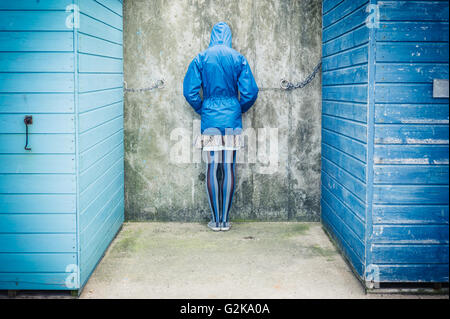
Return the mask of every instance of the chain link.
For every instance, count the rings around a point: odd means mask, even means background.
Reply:
[[[127,87],[127,83],[128,82],[124,81],[124,91],[127,92],[141,92],[150,91],[156,89],[161,89],[165,87],[165,83],[166,84],[164,79],[159,79],[161,80],[157,80],[153,85],[149,87],[139,88],[129,88]]]
[[[294,90],[292,89],[302,88],[309,84],[315,77],[321,67],[322,64],[321,60],[315,67],[310,75],[303,81],[296,83],[291,82],[285,79],[280,80],[280,85],[281,89],[286,90]]]

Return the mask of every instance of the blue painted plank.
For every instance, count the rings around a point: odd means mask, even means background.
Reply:
[[[342,34],[347,32],[365,23],[368,14],[366,11],[366,6],[364,6],[359,9],[348,15],[336,23],[327,28],[323,30],[322,35],[322,42],[326,42],[339,36]]]
[[[110,57],[122,59],[123,57],[123,49],[122,45],[117,44],[97,38],[88,35],[80,34],[78,35],[79,43],[78,52],[97,55]]]
[[[405,205],[373,205],[373,220],[375,224],[448,224],[449,220],[449,209],[448,205]]]
[[[96,0],[97,2],[106,7],[112,11],[120,16],[122,16],[123,6],[121,2],[116,0]]]
[[[66,278],[71,274],[63,273],[2,273],[1,276],[0,286],[0,290],[73,290],[78,288],[76,287],[66,287]]]
[[[49,254],[32,254],[24,253],[26,254],[6,253],[0,253],[0,278],[4,277],[3,276],[2,272],[34,273],[43,272],[65,272],[67,265],[73,264],[77,264],[76,254],[67,253]]]
[[[66,7],[71,4],[73,0],[42,0],[38,1],[34,0],[22,0],[18,1],[0,1],[0,10],[66,10]]]
[[[72,233],[76,232],[76,214],[0,214],[0,233]]]
[[[338,5],[342,3],[345,0],[323,0],[322,3],[323,10],[323,14],[325,14],[329,11],[334,8]]]
[[[365,206],[364,202],[359,199],[330,176],[326,172],[322,172],[321,180],[322,186],[328,190],[343,203],[352,210],[353,213],[358,216],[359,219],[363,221],[365,220]]]
[[[442,104],[423,104],[419,105],[397,104],[377,104],[375,107],[375,119],[376,123],[401,123],[424,124],[449,124],[449,109],[448,105]]]
[[[374,156],[374,163],[377,164],[444,164],[449,165],[449,150],[448,146],[442,145],[375,145]]]
[[[0,155],[0,173],[75,173],[75,155],[40,155],[36,154],[30,155],[23,154],[19,155],[14,155],[9,154],[5,155]]]
[[[0,70],[3,72],[73,72],[74,68],[74,57],[73,53],[47,53],[41,52],[37,53],[33,52],[24,52],[4,53],[0,52]],[[49,61],[53,61],[50,64]]]
[[[393,184],[448,184],[449,176],[449,168],[445,165],[374,165],[374,183]]]
[[[33,115],[33,124],[28,126],[28,130],[29,134],[40,133],[52,134],[53,133],[74,133],[75,129],[75,122],[73,114],[30,114],[28,115]],[[9,133],[24,134],[25,132],[24,116],[28,114],[0,114],[0,133]]]
[[[0,11],[0,30],[9,31],[67,31],[73,29],[66,26],[67,13],[64,11]]]
[[[380,281],[383,282],[438,282],[440,283],[449,281],[449,269],[448,264],[416,264],[408,265],[376,265],[378,268]]]
[[[443,42],[448,41],[449,29],[448,22],[424,22],[420,21],[408,22],[402,22],[396,21],[394,22],[384,22],[380,23],[380,28],[377,29],[376,37],[377,41],[404,41],[419,42],[423,41],[438,42]]]
[[[123,87],[115,89],[79,94],[79,112],[82,113],[100,107],[123,101]]]
[[[338,70],[324,71],[322,74],[322,86],[345,84],[356,84],[367,83],[368,79],[368,68],[367,64],[362,64],[364,65],[359,65],[350,67],[337,69]]]
[[[348,15],[363,5],[368,3],[368,0],[344,0],[341,4],[329,12],[323,15],[323,28],[324,30],[330,25],[340,20],[347,15]]]
[[[449,21],[449,10],[448,1],[379,1],[378,3],[380,15],[380,20],[411,21],[417,21],[415,20],[424,21],[426,20],[431,21]]]
[[[324,44],[322,48],[322,54],[323,58],[339,53],[343,51],[347,51],[352,48],[358,47],[368,42],[369,36],[369,28],[363,25],[354,30]]]
[[[376,82],[413,82],[432,83],[434,78],[445,79],[449,77],[448,64],[422,63],[413,63],[409,64],[401,63],[377,63]]]
[[[76,213],[76,195],[60,194],[0,194],[0,214],[5,213]]]
[[[73,113],[74,109],[74,94],[35,94],[7,93],[5,94],[0,94],[0,113]]]
[[[377,124],[375,127],[375,143],[380,144],[449,144],[449,130],[447,125],[427,125],[423,124],[419,125],[407,124],[409,125],[399,124]]]
[[[79,177],[79,188],[80,192],[84,191],[88,186],[101,176],[101,174],[107,170],[110,167],[111,163],[115,163],[118,159],[123,158],[124,154],[123,144],[120,144],[109,153],[99,160],[93,165],[88,169],[81,173]]]
[[[449,189],[448,185],[438,185],[440,186],[430,185],[374,185],[373,192],[373,202],[377,204],[437,204],[441,205],[449,203]]]
[[[0,252],[15,253],[22,253],[26,252],[31,253],[61,253],[76,252],[76,234],[0,234]]]
[[[449,252],[448,245],[399,245],[377,244],[372,246],[372,251],[373,263],[389,263],[393,264],[406,263],[410,264],[415,263],[433,264],[438,263],[448,263]]]
[[[425,104],[432,103],[448,103],[449,99],[437,99],[433,98],[433,83],[421,84],[404,84],[390,83],[388,84],[376,84],[376,93],[375,95],[376,103],[398,103],[402,104],[425,103]]]
[[[362,201],[365,201],[366,191],[366,185],[339,167],[323,157],[322,158],[322,170],[332,177],[332,178],[336,180],[348,190],[356,196]]]
[[[365,163],[363,163],[351,157],[344,152],[337,149],[329,146],[326,144],[322,144],[322,156],[340,167],[341,167],[354,176],[362,181],[365,181],[366,175]]]
[[[0,73],[0,83],[3,83],[0,87],[0,93],[47,93],[51,92],[60,93],[69,93],[74,91],[74,77],[72,73]]]
[[[113,119],[119,116],[123,115],[123,102],[119,102],[111,105],[96,109],[92,111],[83,113],[79,115],[79,132],[81,133],[86,131]]]
[[[85,74],[81,73],[83,74],[79,74],[79,90],[81,93],[86,92],[102,90],[115,88],[119,88],[123,87],[123,74]]]
[[[87,72],[108,73],[123,73],[123,61],[119,59],[116,59],[91,55],[84,54],[80,53],[78,57],[79,57],[78,64],[78,72]]]
[[[117,29],[122,30],[122,18],[118,15],[103,6],[97,2],[93,0],[79,0],[80,13],[81,12],[103,22],[104,23],[112,26]]]
[[[75,151],[75,138],[74,134],[29,134],[29,144],[33,150],[29,151],[24,149],[25,141],[25,134],[0,134],[0,154],[43,154],[47,153],[56,154],[73,154]]]
[[[322,98],[325,100],[329,100],[349,102],[354,102],[367,103],[367,85],[359,84],[357,85],[348,85],[340,86],[322,87]]]
[[[82,152],[105,139],[117,132],[123,129],[123,118],[124,117],[120,116],[87,131],[79,135],[79,148],[81,152]]]
[[[377,52],[376,57],[376,62],[393,62],[397,63],[401,62],[416,63],[424,62],[443,63],[448,63],[449,59],[449,50],[448,43],[438,43],[416,42],[412,43],[406,42],[404,43],[378,43],[376,48]]]
[[[7,194],[21,193],[26,194],[36,193],[37,194],[43,194],[47,193],[51,194],[66,193],[76,193],[76,179],[75,175],[69,174],[56,174],[52,175],[42,174],[0,174],[0,193]]]
[[[322,130],[322,142],[341,150],[345,150],[346,153],[355,157],[363,162],[366,162],[366,152],[367,150],[365,144],[362,143],[337,133],[323,129]]]
[[[322,106],[322,113],[327,115],[340,117],[356,121],[367,122],[367,109],[365,104],[346,102],[323,101]]]
[[[412,244],[416,243],[429,244],[439,244],[448,243],[449,233],[449,229],[448,225],[374,225],[373,230],[372,243],[391,243],[406,244],[410,243]]]
[[[339,68],[346,67],[358,64],[367,63],[368,59],[368,48],[367,44],[362,46],[349,50],[338,53],[331,56],[324,57],[322,60],[322,70],[325,71]]]
[[[344,119],[330,116],[324,114],[322,117],[322,127],[329,130],[345,135],[349,137],[365,143],[367,140],[367,129],[365,124]]]
[[[0,34],[0,51],[42,51],[40,52],[49,51],[62,51],[73,52],[73,31],[61,32],[28,32],[24,31],[16,32],[1,31]],[[20,1],[9,1],[9,3],[17,3]]]
[[[107,154],[112,150],[119,144],[123,143],[123,130],[121,130],[96,145],[85,152],[81,153],[79,156],[79,172],[81,173],[87,169],[101,158]]]
[[[79,32],[90,35],[110,41],[119,44],[123,44],[123,38],[122,31],[109,26],[86,15],[82,13],[80,15],[80,25]]]

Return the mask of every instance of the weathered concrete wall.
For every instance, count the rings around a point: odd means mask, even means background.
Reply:
[[[199,152],[194,152],[191,146],[194,135],[197,131],[199,118],[185,101],[182,92],[182,81],[188,65],[195,55],[208,46],[211,28],[216,22],[226,21],[233,31],[233,47],[246,56],[251,66],[260,89],[259,97],[255,105],[244,117],[244,128],[278,128],[278,165],[272,174],[267,174],[267,167],[274,168],[274,159],[270,165],[264,162],[264,148],[258,143],[257,163],[237,164],[237,186],[231,214],[231,219],[272,220],[318,220],[320,212],[320,145],[321,89],[320,76],[306,88],[287,92],[278,89],[281,77],[296,80],[304,79],[320,59],[321,51],[321,0],[265,0],[202,1],[186,0],[129,0],[124,2],[124,75],[129,88],[145,87],[164,77],[166,88],[140,93],[127,92],[125,96],[125,149],[126,219],[131,220],[166,220],[197,221],[209,219],[210,214],[205,189],[204,163],[198,163]],[[173,160],[173,155],[182,141],[187,142],[190,163],[180,163]],[[263,132],[256,130],[261,139]],[[181,132],[184,137],[176,135]]]

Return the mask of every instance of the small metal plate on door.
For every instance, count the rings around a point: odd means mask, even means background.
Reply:
[[[433,82],[433,98],[449,98],[449,80],[447,79],[434,79]]]

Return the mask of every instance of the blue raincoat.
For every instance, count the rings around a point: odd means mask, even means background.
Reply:
[[[245,57],[231,47],[232,43],[232,35],[229,26],[223,22],[219,22],[212,29],[209,47],[197,55],[189,65],[183,84],[183,93],[187,101],[201,117],[201,134],[218,134],[218,130],[224,135],[226,129],[232,129],[238,132],[242,130],[242,114],[249,110],[256,100],[258,93],[258,88],[253,76],[249,65]],[[200,96],[200,87],[203,91],[203,102]],[[238,91],[241,96],[238,98]]]

